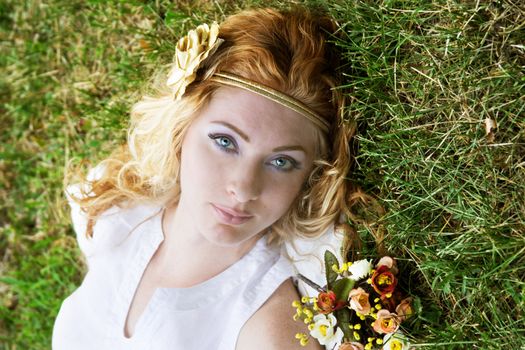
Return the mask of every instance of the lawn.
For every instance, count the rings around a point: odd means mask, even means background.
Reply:
[[[359,153],[351,179],[377,198],[386,212],[373,226],[384,228],[384,243],[406,268],[410,291],[421,298],[421,309],[407,326],[414,346],[429,349],[525,349],[525,15],[525,6],[518,0],[482,1],[442,0],[377,1],[339,0],[335,1],[295,1],[327,10],[341,25],[342,36],[332,39],[343,51],[345,84],[351,115],[357,120]],[[100,1],[27,1],[0,0],[0,350],[49,349],[53,323],[62,300],[81,283],[85,267],[76,243],[63,190],[63,180],[72,165],[92,166],[125,140],[129,107],[138,97],[156,67],[170,63],[178,37],[202,22],[218,21],[242,8],[264,4],[287,8],[289,3],[281,1]],[[364,254],[373,254],[370,225],[356,225],[366,244]]]

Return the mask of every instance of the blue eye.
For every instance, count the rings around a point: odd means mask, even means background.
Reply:
[[[298,165],[296,161],[292,159],[283,157],[280,157],[275,159],[270,162],[274,167],[280,171],[290,171],[295,168],[298,168]]]
[[[234,142],[231,138],[224,135],[209,134],[208,137],[210,137],[220,149],[226,152],[234,152],[236,151],[236,147]]]

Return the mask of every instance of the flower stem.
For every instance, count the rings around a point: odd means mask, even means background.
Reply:
[[[303,275],[301,274],[297,274],[297,277],[311,287],[315,289],[319,292],[325,292],[325,290],[320,286],[314,282]]]

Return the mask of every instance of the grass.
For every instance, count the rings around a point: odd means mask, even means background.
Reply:
[[[344,68],[352,113],[359,123],[359,154],[353,179],[378,199],[388,212],[381,220],[386,228],[385,244],[405,264],[415,280],[411,289],[422,298],[422,311],[408,327],[417,347],[432,349],[523,349],[525,338],[524,308],[525,304],[525,74],[525,8],[516,0],[489,1],[350,1],[304,1],[307,5],[325,7],[344,27],[344,35],[336,41],[348,63]],[[49,349],[53,322],[62,300],[80,284],[84,269],[69,220],[69,213],[61,188],[67,164],[87,159],[93,164],[126,138],[127,110],[156,66],[170,61],[174,45],[180,34],[200,23],[220,19],[242,8],[259,4],[287,5],[277,1],[178,1],[175,5],[165,1],[0,1],[0,349]],[[485,121],[488,117],[498,123],[494,135],[486,135]],[[364,226],[359,229],[365,242],[371,236]]]

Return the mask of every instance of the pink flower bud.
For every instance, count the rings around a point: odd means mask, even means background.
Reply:
[[[398,317],[395,313],[391,313],[387,310],[383,309],[378,311],[377,318],[372,324],[373,329],[377,332],[381,334],[390,333],[394,333],[399,327],[399,322]]]
[[[394,274],[397,274],[398,272],[396,261],[392,258],[388,256],[385,256],[381,258],[376,265],[376,268],[379,268],[381,266],[387,266],[390,271]]]
[[[339,350],[364,350],[364,346],[361,344],[356,342],[353,342],[349,343],[343,343],[339,348]]]
[[[396,308],[396,312],[399,318],[400,322],[402,322],[412,315],[413,313],[413,309],[411,304],[412,300],[413,299],[409,297],[402,300],[398,306]]]
[[[350,308],[355,311],[361,314],[366,315],[370,313],[371,307],[369,300],[369,294],[365,292],[361,287],[351,290],[349,294],[349,300]]]

